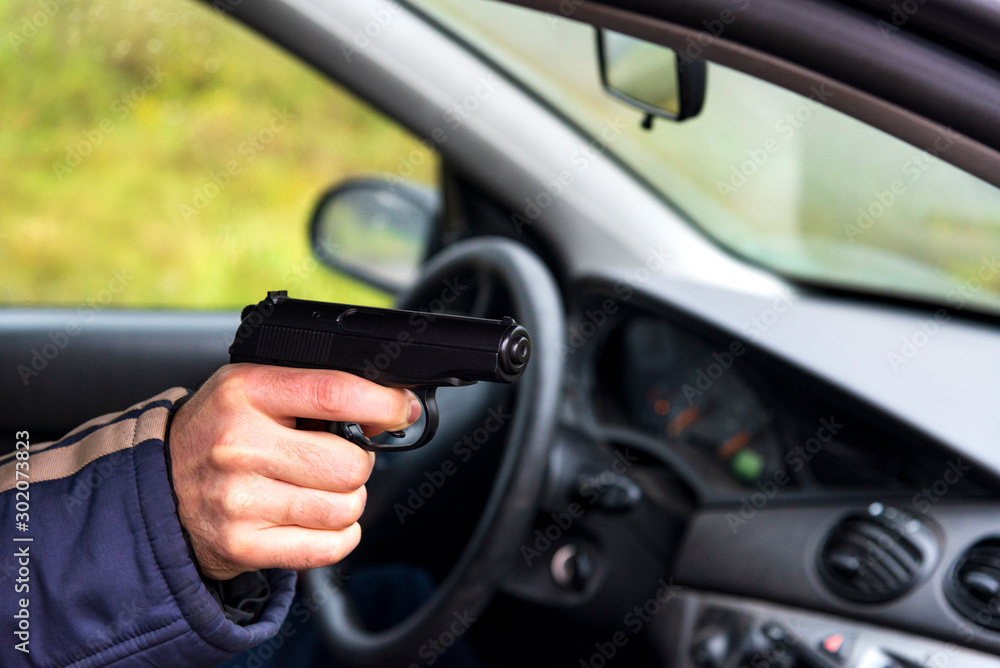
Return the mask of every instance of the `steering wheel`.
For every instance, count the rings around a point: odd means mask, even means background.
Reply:
[[[565,326],[562,298],[548,268],[537,256],[518,243],[498,237],[481,237],[453,244],[429,259],[415,287],[400,300],[400,308],[418,308],[440,298],[457,277],[472,276],[482,296],[503,289],[513,312],[509,313],[529,331],[533,351],[526,371],[514,387],[513,408],[493,484],[474,529],[449,572],[429,598],[399,624],[374,632],[364,628],[346,592],[330,576],[329,569],[317,569],[304,573],[305,594],[318,606],[315,619],[322,635],[335,657],[348,666],[388,666],[421,664],[420,649],[431,638],[437,638],[455,622],[455,611],[476,617],[486,608],[503,574],[516,560],[520,543],[532,526],[545,476],[549,446],[555,430],[562,387],[562,346]],[[406,458],[422,450],[396,455],[395,465],[407,467]],[[387,531],[401,529],[398,522]],[[385,511],[373,521],[384,520]],[[434,441],[421,450],[433,448]],[[456,393],[472,390],[461,387]]]

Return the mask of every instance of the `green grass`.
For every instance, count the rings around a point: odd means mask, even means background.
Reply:
[[[295,297],[386,304],[387,296],[314,263],[305,234],[312,207],[326,188],[348,177],[395,172],[402,157],[421,145],[414,137],[297,61],[218,12],[187,0],[68,0],[50,17],[35,0],[0,3],[0,203],[0,302],[11,304],[75,304],[96,298],[118,272],[127,277],[125,288],[114,293],[115,306],[231,308],[259,300],[267,289],[289,288]],[[435,172],[434,160],[427,160],[414,178],[431,183]],[[43,24],[32,34],[30,20]],[[74,149],[83,155],[75,167]]]

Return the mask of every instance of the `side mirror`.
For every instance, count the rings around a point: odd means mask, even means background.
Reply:
[[[705,61],[688,59],[669,48],[616,32],[599,29],[597,33],[597,46],[602,84],[609,94],[647,114],[646,128],[654,116],[679,121],[696,116],[701,110],[704,102],[707,76]]]
[[[400,294],[414,282],[436,231],[440,208],[439,196],[432,190],[415,184],[377,179],[359,179],[345,182],[329,190],[322,196],[313,213],[310,229],[310,236],[313,253],[324,264],[394,295]]]

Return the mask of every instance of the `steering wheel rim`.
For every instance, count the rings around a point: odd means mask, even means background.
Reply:
[[[340,661],[349,666],[420,665],[419,648],[448,629],[457,613],[475,618],[486,608],[505,570],[517,560],[518,542],[531,528],[546,473],[549,446],[556,428],[563,370],[561,348],[565,331],[564,310],[558,287],[545,264],[524,246],[500,237],[480,237],[453,244],[430,259],[415,287],[400,300],[402,308],[413,307],[440,293],[442,282],[463,274],[495,277],[509,293],[517,321],[527,329],[532,339],[532,359],[518,385],[501,461],[487,503],[466,545],[446,578],[423,604],[399,624],[373,633],[362,626],[343,587],[336,587],[324,568],[304,573],[305,590],[317,608],[315,620],[329,648]]]

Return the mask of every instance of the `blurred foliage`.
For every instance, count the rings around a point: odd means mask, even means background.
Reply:
[[[115,292],[114,306],[145,306],[231,308],[260,300],[267,290],[287,288],[297,297],[384,304],[387,296],[315,264],[308,245],[307,226],[312,208],[326,188],[352,176],[397,172],[402,157],[423,146],[405,131],[307,67],[215,9],[187,0],[14,0],[0,4],[2,94],[0,98],[0,171],[3,175],[0,238],[0,303],[77,305],[102,293],[116,275],[125,278],[125,289]],[[434,159],[424,161],[414,178],[427,184],[434,180]]]

